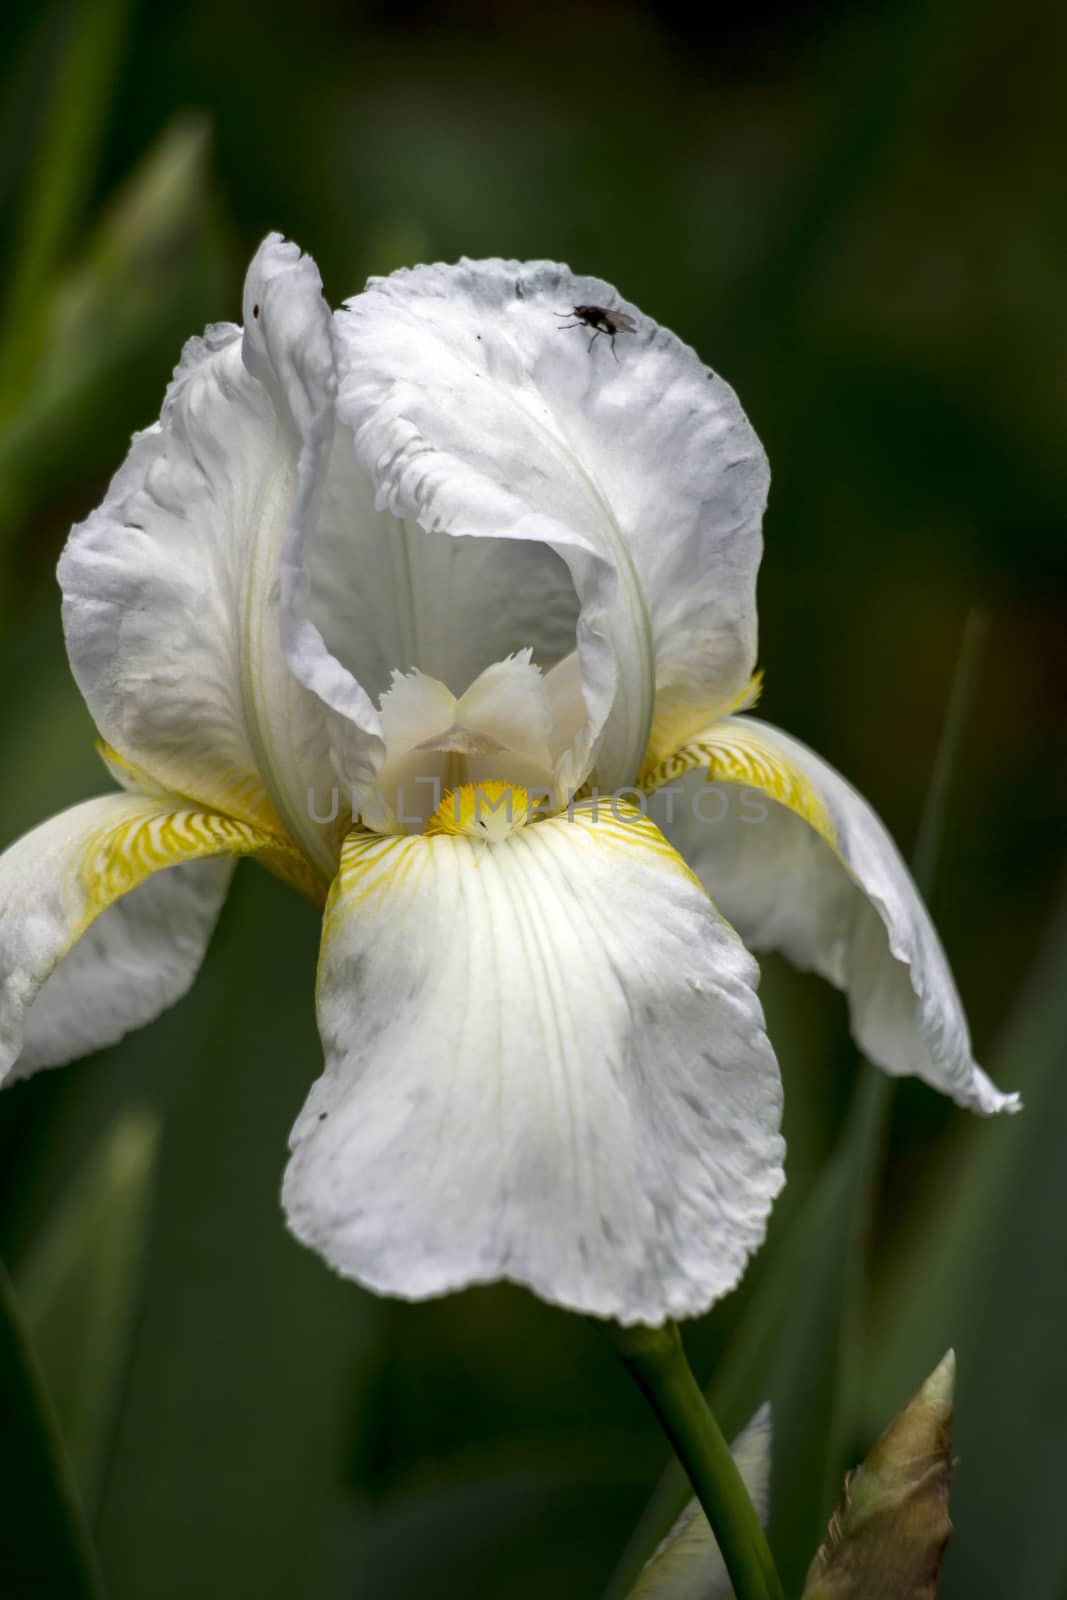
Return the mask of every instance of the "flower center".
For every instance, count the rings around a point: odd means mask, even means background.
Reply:
[[[558,764],[575,738],[574,701],[582,705],[577,663],[564,674],[558,667],[546,679],[524,650],[485,669],[460,697],[443,683],[417,670],[406,674],[396,672],[380,704],[386,758],[373,784],[360,796],[359,813],[365,827],[385,833],[432,831],[490,839],[502,839],[526,822],[551,813],[562,800]]]
[[[426,835],[468,836],[489,843],[502,841],[537,816],[537,803],[531,804],[529,791],[525,787],[488,779],[477,783],[462,784],[446,794],[427,824]]]

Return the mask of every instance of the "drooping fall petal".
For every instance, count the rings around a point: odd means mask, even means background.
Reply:
[[[761,720],[734,715],[713,726],[649,774],[649,783],[659,789],[651,810],[740,935],[754,952],[778,948],[798,967],[814,970],[847,993],[855,1041],[872,1062],[893,1075],[915,1074],[968,1108],[984,1114],[1018,1109],[1018,1096],[1001,1093],[974,1060],[965,1015],[940,940],[899,851],[871,807],[831,766],[797,740]],[[715,787],[702,795],[710,777]]]
[[[755,964],[659,831],[635,814],[587,806],[513,831],[490,846],[462,833],[409,838],[351,834],[326,915],[317,1004],[328,1063],[294,1129],[283,1197],[292,1229],[343,1273],[381,1291],[417,1299],[500,1277],[524,1283],[548,1300],[630,1324],[695,1314],[732,1287],[762,1237],[771,1201],[781,1185],[780,1082],[754,991]]]
[[[197,972],[223,900],[235,856],[258,855],[313,893],[314,876],[296,852],[262,831],[228,817],[177,807],[172,800],[116,793],[82,803],[39,826],[0,854],[0,1077],[22,1077],[113,1043],[133,1028],[146,1024],[185,993]]]

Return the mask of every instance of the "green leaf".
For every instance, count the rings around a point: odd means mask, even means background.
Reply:
[[[1064,1131],[1067,1125],[1067,897],[1063,893],[1038,965],[991,1065],[995,1077],[1021,1091],[1024,1111],[1009,1124],[977,1124],[938,1166],[915,1204],[910,1238],[873,1309],[868,1391],[875,1406],[929,1362],[932,1347],[953,1341],[961,1373],[957,1445],[963,1466],[952,1506],[956,1532],[942,1579],[942,1600],[962,1600],[975,1594],[1025,1595],[1028,1600],[1060,1600],[1067,1585],[1067,1532],[1062,1515],[1067,1404],[1067,1370],[1060,1333],[1067,1325],[1067,1206],[1063,1201]]]
[[[57,460],[66,474],[95,467],[101,454],[121,447],[122,434],[144,418],[124,415],[124,396],[146,355],[160,350],[168,367],[186,336],[222,298],[225,272],[209,184],[210,131],[202,117],[177,118],[151,149],[106,210],[81,261],[50,286],[41,314],[42,324],[31,367],[21,369],[16,389],[0,390],[0,533],[14,526],[25,504],[45,483],[53,490]],[[106,439],[97,432],[98,416],[108,425]]]
[[[289,1600],[309,1592],[343,1499],[346,1458],[360,1447],[382,1361],[381,1304],[335,1274],[287,1233],[278,1198],[289,1130],[322,1060],[314,1013],[314,973],[321,921],[313,908],[259,868],[239,869],[215,939],[193,992],[158,1024],[125,1040],[110,1062],[129,1086],[154,1081],[165,1105],[165,1129],[142,1303],[97,1523],[101,1556],[114,1600],[229,1600],[246,1593],[260,1600]],[[107,1061],[98,1058],[80,1070],[98,1093],[107,1094]]]
[[[840,1149],[820,1179],[785,1244],[775,1273],[768,1278],[708,1389],[727,1426],[761,1399],[769,1399],[776,1419],[770,1539],[787,1593],[793,1592],[803,1576],[845,1467],[849,1424],[847,1383],[849,1346],[861,1290],[875,1182],[880,1168],[891,1085],[872,1068],[866,1066]]]
[[[144,1111],[129,1110],[99,1143],[18,1274],[18,1285],[27,1325],[48,1381],[58,1419],[86,1506],[92,1508],[97,1500],[139,1298],[143,1256],[149,1225],[159,1129],[159,1119]]]
[[[86,0],[68,5],[67,40],[52,91],[43,138],[35,158],[15,246],[12,271],[4,303],[4,337],[0,353],[0,407],[6,406],[34,365],[43,332],[43,305],[55,272],[79,222],[93,176],[107,112],[111,103],[130,0]]]
[[[29,1344],[6,1272],[0,1265],[0,1592],[14,1600],[20,1596],[60,1597],[64,1600],[101,1600],[103,1592],[97,1564],[83,1518],[74,1479],[43,1382]]]

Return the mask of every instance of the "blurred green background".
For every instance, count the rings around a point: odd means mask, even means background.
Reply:
[[[1067,1162],[1067,916],[1063,908],[1065,587],[1067,13],[1049,0],[806,0],[744,9],[606,1],[507,8],[481,3],[132,4],[8,5],[0,25],[0,697],[3,713],[0,843],[105,784],[91,725],[66,668],[53,567],[70,523],[95,505],[134,428],[151,422],[184,337],[238,312],[242,270],[261,235],[277,227],[314,254],[334,304],[376,271],[463,254],[554,257],[603,276],[690,342],[735,385],[767,448],[775,474],[760,595],[765,715],[813,743],[872,799],[906,851],[914,844],[971,612],[989,616],[954,745],[933,903],[985,1064],[1028,1101],[1024,1117],[981,1127],[915,1083],[882,1094],[850,1051],[842,1002],[816,981],[765,962],[764,997],[786,1082],[789,1181],[765,1248],[740,1290],[686,1337],[731,1429],[770,1394],[778,1423],[773,1540],[794,1582],[819,1538],[842,1475],[952,1342],[960,1358],[955,1529],[943,1596],[1067,1595]],[[243,865],[205,968],[189,1001],[110,1052],[11,1090],[0,1099],[0,1247],[51,1398],[41,1412],[12,1323],[0,1343],[0,1591],[6,1597],[91,1594],[88,1528],[113,1600],[378,1600],[601,1596],[667,1457],[656,1427],[595,1329],[507,1288],[416,1306],[378,1302],[332,1275],[284,1233],[277,1199],[287,1131],[321,1062],[311,1003],[317,928],[312,910],[255,867]]]

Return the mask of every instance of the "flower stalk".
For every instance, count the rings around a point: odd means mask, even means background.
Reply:
[[[726,1441],[688,1363],[677,1324],[669,1322],[660,1328],[608,1326],[609,1337],[651,1406],[688,1475],[713,1532],[733,1584],[736,1600],[784,1600],[784,1593],[774,1560],[747,1490]]]

